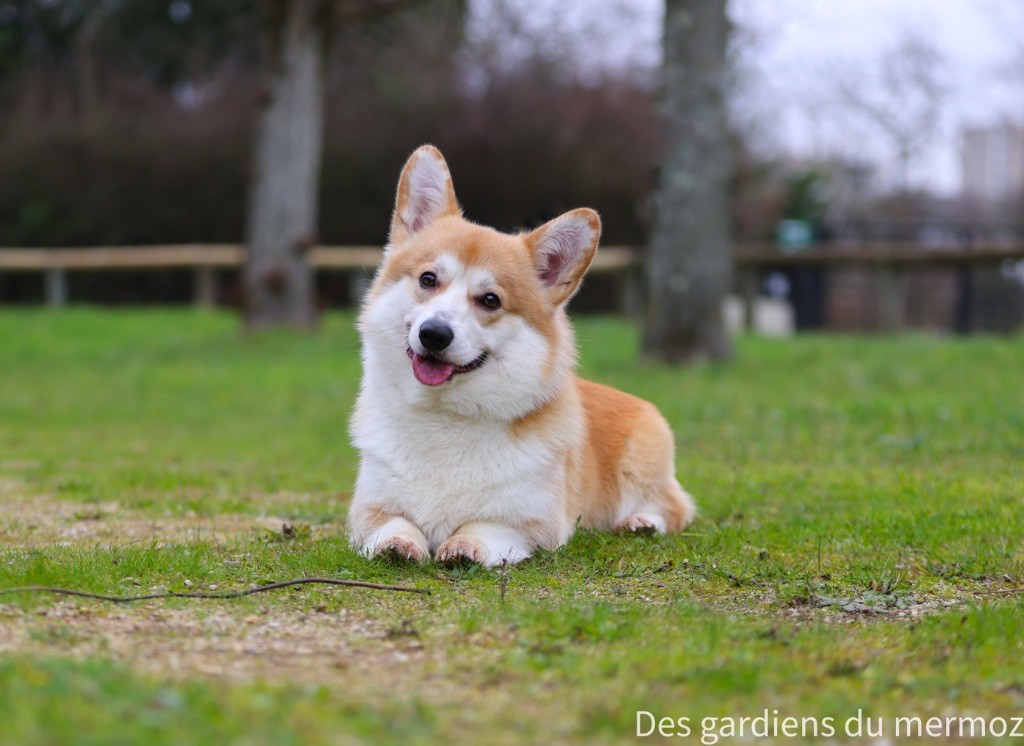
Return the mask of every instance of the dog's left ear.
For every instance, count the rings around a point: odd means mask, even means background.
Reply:
[[[440,151],[435,146],[425,145],[418,148],[406,162],[400,177],[391,227],[389,243],[393,245],[401,243],[440,217],[446,215],[457,215],[461,212],[455,194],[449,169]]]
[[[587,208],[580,208],[566,213],[552,220],[526,235],[525,239],[532,250],[538,274],[546,290],[548,297],[554,305],[560,305],[568,301],[575,293],[597,250],[601,232],[601,222],[597,212]]]

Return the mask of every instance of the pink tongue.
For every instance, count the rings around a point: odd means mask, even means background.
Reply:
[[[454,365],[423,356],[415,353],[412,360],[413,371],[416,378],[420,383],[431,386],[437,386],[443,384],[451,378],[455,369]]]

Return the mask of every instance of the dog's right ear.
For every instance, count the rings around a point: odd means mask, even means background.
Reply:
[[[438,218],[447,215],[457,215],[461,213],[455,194],[449,170],[440,150],[430,145],[420,147],[410,156],[403,169],[400,177],[390,232],[389,245],[396,245],[403,242]]]

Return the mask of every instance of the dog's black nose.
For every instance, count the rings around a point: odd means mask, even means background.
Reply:
[[[453,331],[449,325],[435,319],[427,319],[421,326],[419,332],[419,340],[428,351],[436,353],[442,351],[450,345],[453,339],[454,335]]]

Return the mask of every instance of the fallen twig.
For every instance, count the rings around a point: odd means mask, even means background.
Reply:
[[[1009,595],[1024,594],[1024,588],[1013,588],[1009,589],[993,589],[985,590],[967,591],[972,592],[977,595]]]
[[[366,588],[385,591],[414,593],[430,595],[430,591],[426,589],[403,586],[386,585],[362,581],[328,578],[298,578],[254,587],[239,591],[213,592],[185,592],[171,591],[133,596],[118,596],[94,593],[78,590],[45,586],[28,586],[0,589],[0,595],[19,593],[46,593],[95,599],[118,603],[124,603],[169,598],[232,599],[287,587],[305,584],[320,584]]]

